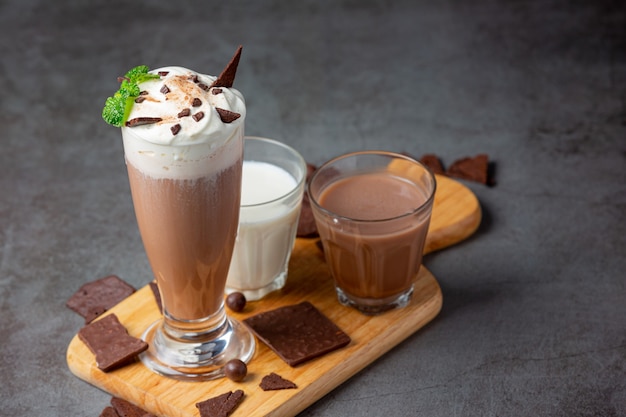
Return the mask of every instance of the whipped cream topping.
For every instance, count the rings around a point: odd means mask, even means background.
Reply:
[[[161,75],[160,79],[150,80],[139,84],[142,93],[135,101],[126,124],[122,129],[126,160],[145,174],[157,178],[197,178],[227,168],[241,158],[246,110],[244,97],[237,89],[222,87],[210,87],[217,77],[201,74],[182,67],[164,67],[149,72]]]
[[[201,74],[182,67],[171,66],[149,71],[161,75],[160,79],[146,81],[139,85],[142,93],[133,106],[128,119],[126,128],[134,130],[137,135],[150,142],[163,145],[183,145],[214,142],[230,136],[244,120],[246,110],[243,95],[237,90],[232,88],[218,87],[208,88],[217,77]],[[241,115],[235,120],[225,124],[217,109],[221,109]],[[156,119],[161,119],[154,123],[132,125],[133,120]]]

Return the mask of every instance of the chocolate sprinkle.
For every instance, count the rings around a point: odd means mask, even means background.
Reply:
[[[148,91],[144,90],[142,91],[140,91],[139,95],[142,96],[148,95],[149,94]]]
[[[179,124],[175,124],[177,125],[173,125],[170,129],[173,135],[177,135],[180,131],[181,129],[181,125]]]
[[[177,117],[179,117],[180,118],[189,116],[191,113],[190,109],[188,108],[186,108],[184,109],[178,113]]]
[[[224,109],[220,108],[215,108],[218,113],[222,122],[225,123],[231,123],[241,117],[241,114]]]
[[[144,96],[140,96],[138,97],[133,101],[136,103],[141,103],[147,98]]]
[[[163,77],[168,75],[169,73],[169,71],[160,71],[159,70],[158,75]]]
[[[139,117],[132,119],[129,120],[124,124],[128,127],[134,127],[144,125],[157,123],[162,121],[162,118],[156,117]]]
[[[212,94],[215,95],[221,94],[224,91],[220,88],[213,88],[212,90]]]
[[[168,94],[170,91],[169,87],[168,86],[164,84],[160,90],[160,92],[164,94]]]
[[[202,101],[198,98],[194,98],[192,102],[192,106],[194,107],[198,107],[202,105]]]
[[[198,83],[198,75],[196,74],[194,74],[189,76],[189,80],[193,81],[194,83]]]
[[[194,121],[199,122],[204,116],[204,112],[201,111],[193,115],[192,117]]]

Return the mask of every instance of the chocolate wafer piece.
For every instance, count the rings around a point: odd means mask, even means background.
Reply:
[[[292,389],[296,389],[297,385],[291,381],[284,378],[273,372],[263,377],[261,383],[258,385],[265,391],[275,390]]]
[[[350,344],[351,338],[310,303],[306,301],[298,304],[282,307],[255,315],[243,320],[244,324],[248,326],[254,334],[288,364],[293,367]]]
[[[89,323],[115,305],[127,297],[135,292],[135,288],[117,276],[115,275],[110,275],[85,284],[68,299],[66,306],[85,318],[85,323]]]
[[[230,415],[242,401],[245,393],[241,390],[237,390],[235,391],[230,391],[215,397],[210,398],[202,402],[196,403],[196,407],[199,409],[201,417],[226,417]]]
[[[473,157],[467,157],[456,160],[453,164],[449,166],[447,173],[449,176],[481,183],[486,184],[488,183],[488,156],[485,154],[480,154]]]
[[[110,406],[108,406],[104,408],[99,416],[100,417],[120,417],[116,410],[112,407]]]
[[[304,193],[301,208],[297,229],[297,237],[314,237],[318,235],[317,229],[313,214],[309,197],[307,193]],[[307,163],[307,175],[306,180],[307,182],[316,169],[317,168],[313,164]]]
[[[215,81],[209,87],[224,87],[229,88],[233,86],[236,74],[237,69],[240,59],[242,50],[242,46],[240,45],[232,58],[225,68]]]
[[[111,404],[114,409],[119,417],[154,417],[154,415],[133,404],[128,401],[118,397],[113,397],[111,400]]]
[[[78,332],[78,336],[86,345],[95,356],[97,367],[103,371],[108,372],[134,361],[137,355],[148,348],[148,344],[142,340],[129,335],[126,328],[121,324],[115,314],[111,314],[101,319],[93,322],[84,327]]]
[[[426,154],[421,157],[419,161],[426,166],[435,174],[439,174],[444,175],[445,171],[442,164],[440,159],[437,155],[433,154]]]

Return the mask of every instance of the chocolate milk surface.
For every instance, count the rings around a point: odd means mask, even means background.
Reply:
[[[410,288],[418,272],[421,262],[425,235],[428,229],[430,217],[414,212],[427,198],[419,188],[410,182],[386,173],[374,173],[354,176],[338,180],[326,187],[321,193],[319,199],[320,205],[338,215],[360,220],[347,222],[341,218],[337,220],[341,226],[333,225],[330,217],[318,219],[319,232],[324,238],[325,257],[339,287],[347,294],[363,299],[381,299],[394,296]],[[389,219],[383,222],[374,219]]]

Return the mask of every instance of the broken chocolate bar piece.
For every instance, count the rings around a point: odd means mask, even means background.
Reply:
[[[113,397],[111,400],[111,404],[114,409],[119,417],[154,417],[154,415],[133,404],[128,401],[118,397]]]
[[[242,321],[248,326],[258,338],[274,351],[280,358],[293,367],[350,344],[351,338],[310,303],[306,301],[295,305],[291,305],[264,312],[247,318]]]
[[[211,85],[210,87],[224,87],[229,88],[233,86],[236,74],[237,68],[240,60],[242,49],[241,44],[236,51],[233,57],[222,72],[217,78]]]
[[[97,321],[91,323],[84,327],[78,332],[78,336],[86,345],[95,356],[97,367],[103,371],[108,372],[134,361],[137,355],[148,348],[148,344],[142,340],[129,335],[126,328],[121,324],[115,314],[111,314]]]
[[[230,415],[242,401],[245,393],[241,390],[236,390],[235,392],[231,391],[195,404],[198,409],[199,409],[201,417],[226,417]]]
[[[89,323],[106,311],[117,304],[124,299],[135,292],[135,288],[115,275],[110,275],[85,284],[79,288],[79,290],[70,297],[66,303],[66,306],[85,318],[85,323]]]
[[[110,406],[106,406],[108,407],[105,407],[99,416],[100,417],[120,417],[116,410],[112,407]]]
[[[439,157],[433,154],[426,154],[421,157],[419,161],[430,169],[434,174],[438,174],[443,175],[445,171]]]
[[[294,383],[273,372],[263,377],[261,382],[259,386],[265,391],[275,390],[292,389],[296,389],[297,385]]]
[[[458,159],[450,166],[446,172],[449,176],[477,182],[484,184],[488,184],[488,156],[485,154],[480,154],[473,157],[469,157]]]
[[[297,229],[297,237],[314,237],[318,235],[318,233],[309,198],[308,193],[304,193],[301,208]],[[306,181],[308,182],[312,174],[315,172],[316,168],[313,164],[307,163],[307,174]]]

